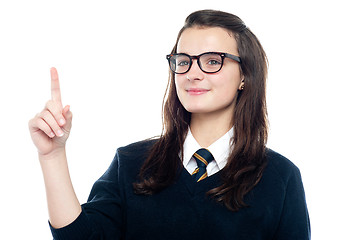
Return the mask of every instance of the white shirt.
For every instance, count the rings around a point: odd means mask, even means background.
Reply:
[[[217,140],[207,148],[212,154],[214,158],[214,161],[211,161],[206,168],[208,176],[212,175],[223,169],[227,162],[230,153],[231,147],[231,143],[233,136],[233,126],[227,133]],[[191,175],[197,167],[196,161],[193,157],[193,155],[198,149],[203,148],[199,144],[195,139],[189,128],[184,144],[184,148],[183,157],[184,155],[183,164],[184,166]]]

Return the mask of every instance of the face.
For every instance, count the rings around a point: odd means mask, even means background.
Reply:
[[[199,67],[196,59],[194,59],[191,68],[187,73],[175,75],[175,81],[177,94],[180,101],[186,110],[192,113],[192,119],[194,114],[227,114],[232,117],[236,101],[237,94],[243,84],[242,80],[243,76],[241,75],[239,63],[229,58],[224,58],[224,62],[221,70],[216,73],[204,73]],[[222,52],[232,54],[238,56],[237,45],[236,40],[224,28],[212,27],[210,28],[188,28],[182,33],[177,46],[177,52],[191,55],[198,55],[207,52]]]

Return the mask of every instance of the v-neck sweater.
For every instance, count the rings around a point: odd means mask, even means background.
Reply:
[[[148,196],[135,194],[132,185],[136,181],[139,170],[146,158],[148,151],[156,140],[138,142],[118,149],[116,155],[107,171],[94,184],[87,203],[83,204],[81,213],[76,220],[67,226],[56,230],[50,226],[54,239],[64,240],[101,239],[164,239],[170,240],[185,239],[230,239],[261,240],[303,240],[310,239],[310,226],[303,186],[299,170],[292,162],[268,148],[266,154],[268,163],[260,182],[245,196],[245,201],[249,206],[234,212],[229,210],[224,206],[206,195],[207,191],[220,185],[222,170],[211,176],[197,183],[184,167],[173,184],[158,193]]]

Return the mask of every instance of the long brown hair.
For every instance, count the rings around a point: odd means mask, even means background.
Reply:
[[[242,60],[240,67],[244,78],[244,89],[238,92],[237,101],[233,117],[234,135],[232,150],[226,165],[221,172],[222,184],[208,192],[215,200],[224,204],[229,210],[236,211],[248,205],[244,202],[244,197],[260,180],[266,164],[265,149],[268,133],[268,126],[265,93],[267,73],[267,57],[259,41],[239,17],[229,13],[211,10],[202,10],[190,14],[186,19],[185,24],[179,33],[172,53],[176,53],[179,39],[185,29],[195,27],[220,27],[227,30],[236,40],[238,47],[238,53]],[[181,171],[183,155],[179,156],[178,153],[183,153],[183,146],[191,120],[191,114],[183,107],[178,98],[176,91],[174,74],[170,71],[168,86],[163,102],[163,129],[162,134],[151,150],[139,173],[139,181],[133,184],[135,192],[139,194],[153,194],[172,184]]]

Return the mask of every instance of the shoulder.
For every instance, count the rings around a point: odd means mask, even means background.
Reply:
[[[147,140],[138,141],[122,147],[119,147],[117,150],[117,154],[125,155],[136,155],[143,154],[149,152],[152,147],[158,140],[159,139],[145,139]]]
[[[266,178],[263,182],[264,188],[260,189],[267,193],[265,199],[271,203],[274,210],[275,222],[277,227],[274,235],[274,239],[310,239],[310,226],[308,213],[304,190],[300,172],[297,166],[284,156],[270,149],[267,149],[268,166],[266,168],[264,173]]]
[[[140,167],[149,155],[150,152],[155,143],[159,140],[157,139],[145,139],[147,140],[138,141],[122,147],[119,147],[116,152],[116,156],[115,157],[119,166],[134,168],[136,169]]]
[[[286,185],[290,178],[297,176],[300,176],[300,172],[298,167],[290,160],[284,156],[272,150],[267,148],[266,151],[266,156],[268,164],[267,169],[266,171],[270,174],[274,175],[279,178],[280,178],[282,182]]]

